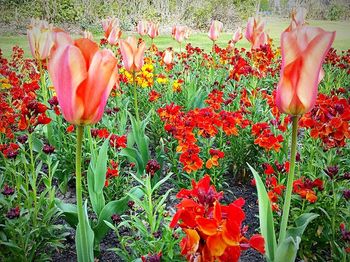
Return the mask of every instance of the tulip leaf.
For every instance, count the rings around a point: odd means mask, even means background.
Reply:
[[[287,237],[292,236],[295,240],[298,236],[299,237],[301,238],[308,224],[320,215],[313,213],[304,213],[295,220],[296,227],[295,227],[288,229],[287,233]]]
[[[109,138],[104,141],[104,142],[101,148],[97,157],[93,153],[92,156],[93,156],[90,163],[87,175],[88,184],[88,188],[90,200],[94,211],[98,216],[105,205],[105,201],[103,193],[104,184],[106,179],[105,175],[107,171],[108,149],[109,142]]]
[[[67,203],[65,203],[61,200],[57,198],[55,200],[55,204],[58,209],[63,213],[65,221],[71,226],[74,228],[77,226],[78,222],[78,218],[76,205]]]
[[[294,262],[296,258],[297,252],[299,248],[299,244],[301,240],[299,236],[295,239],[292,237],[287,237],[277,248],[274,262]]]
[[[85,201],[84,208],[84,214],[83,218],[85,223],[85,232],[83,232],[84,229],[81,222],[78,223],[76,231],[76,240],[75,238],[78,261],[89,262],[93,262],[94,260],[93,248],[94,240],[94,233],[91,228],[89,223],[87,211],[87,201]],[[86,251],[83,245],[84,241],[86,242],[86,246],[87,250]]]
[[[144,169],[145,169],[145,165],[140,154],[136,149],[132,148],[123,148],[120,152],[119,154],[127,157],[129,161],[134,162],[136,163],[138,171],[139,176],[140,175],[142,174]]]
[[[274,227],[273,216],[272,210],[269,198],[264,185],[259,175],[254,168],[253,168],[248,164],[249,167],[253,174],[256,184],[258,196],[259,206],[259,216],[261,233],[265,240],[265,244],[266,256],[269,261],[274,261],[276,248],[277,245]]]

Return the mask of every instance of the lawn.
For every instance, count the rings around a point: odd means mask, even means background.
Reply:
[[[324,21],[314,20],[309,22],[310,25],[322,27],[324,29],[330,31],[336,31],[337,33],[336,38],[334,42],[333,47],[339,50],[346,50],[350,48],[350,21]],[[18,45],[24,49],[27,56],[30,54],[26,36],[22,35],[6,36],[0,35],[0,43],[1,49],[7,57],[11,54],[11,50],[14,45]],[[276,46],[278,46],[281,32],[289,25],[289,19],[266,18],[267,22],[266,30]],[[207,33],[193,33],[190,37],[189,41],[193,46],[197,46],[203,48],[207,51],[211,48],[212,44],[208,38]],[[153,41],[159,49],[164,49],[172,45],[177,51],[179,47],[177,43],[171,39],[171,36],[167,34],[162,34]],[[220,47],[224,47],[231,38],[233,33],[227,31],[221,35],[217,43]],[[248,48],[250,45],[246,39],[242,39],[237,45],[237,47],[243,47]],[[95,35],[95,40],[101,38],[102,34]],[[130,33],[124,32],[122,37],[126,37]],[[150,42],[147,37],[147,43],[149,46]]]

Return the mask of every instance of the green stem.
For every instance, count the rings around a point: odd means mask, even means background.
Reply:
[[[133,71],[133,83],[134,99],[134,103],[136,119],[139,124],[140,122],[140,121],[138,109],[137,91],[136,80],[136,73],[137,72]]]
[[[285,195],[285,199],[283,207],[283,211],[280,230],[279,239],[279,244],[283,242],[286,236],[287,227],[290,208],[291,198],[294,178],[295,164],[297,144],[298,119],[298,116],[293,116],[292,119],[293,122],[292,127],[292,134],[291,155],[290,168],[288,178],[286,191]]]
[[[81,230],[81,239],[83,240],[81,244],[82,250],[85,253],[84,258],[88,253],[88,248],[87,229],[84,217],[83,203],[82,196],[82,186],[81,165],[82,144],[83,136],[84,126],[77,125],[77,134],[76,155],[76,193],[77,205],[78,219]]]
[[[31,167],[32,173],[32,177],[30,180],[33,193],[33,198],[34,216],[34,224],[36,224],[37,212],[37,200],[36,179],[37,181],[36,175],[34,158],[33,153],[33,146],[32,133],[29,133],[28,136],[28,140],[30,155]]]

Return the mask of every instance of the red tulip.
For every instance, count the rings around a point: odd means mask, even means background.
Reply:
[[[276,103],[280,111],[292,115],[300,115],[309,112],[314,106],[317,94],[317,87],[322,78],[321,70],[323,61],[335,38],[335,32],[326,32],[320,28],[307,26],[299,26],[291,31],[282,32],[281,39],[282,66],[280,80],[277,87]]]
[[[31,19],[31,22],[27,30],[27,35],[31,52],[34,58],[40,60],[42,60],[48,58],[51,49],[54,43],[53,41],[52,30],[52,25],[47,24],[47,21],[36,19]]]
[[[128,37],[127,40],[121,40],[120,43],[120,48],[123,60],[123,63],[126,70],[130,72],[136,71],[140,71],[143,65],[144,61],[143,62],[145,47],[146,49],[145,42],[141,42],[138,47],[137,41],[135,37]]]
[[[223,23],[219,21],[215,20],[213,20],[210,27],[208,34],[208,36],[212,41],[216,41],[218,38],[220,33],[222,32],[223,28]]]
[[[151,39],[153,39],[159,35],[159,28],[158,24],[152,23],[154,22],[149,22],[148,29],[148,34]]]
[[[140,34],[142,36],[146,35],[148,32],[148,23],[146,21],[142,20],[138,22],[137,26],[137,30],[138,34]]]
[[[64,118],[70,123],[80,125],[93,124],[99,121],[102,117],[104,110],[110,91],[117,82],[118,78],[117,69],[117,60],[111,51],[106,49],[100,51],[96,43],[88,39],[84,38],[69,42],[69,38],[61,32],[57,34],[57,40],[52,52],[52,56],[48,65],[48,70],[53,83]]]
[[[251,48],[253,49],[258,48],[262,45],[263,45],[267,44],[268,40],[268,35],[264,31],[266,22],[264,21],[259,18],[254,17],[250,17],[248,20],[247,27],[245,32],[245,36],[247,40],[251,43]]]

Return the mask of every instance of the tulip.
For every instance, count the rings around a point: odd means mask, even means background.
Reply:
[[[137,27],[137,31],[140,36],[143,36],[147,34],[148,32],[148,23],[146,21],[142,20],[138,22]]]
[[[119,27],[116,27],[112,29],[107,39],[108,43],[112,45],[116,45],[118,42],[122,34],[122,32]]]
[[[148,34],[149,36],[152,40],[153,42],[153,39],[159,35],[159,28],[158,24],[152,23],[154,22],[149,22],[148,29]]]
[[[208,37],[214,42],[218,39],[219,35],[222,31],[223,27],[223,23],[219,21],[215,20],[212,21],[208,34]]]
[[[320,28],[305,26],[301,26],[294,30],[283,32],[281,36],[281,42],[282,64],[280,80],[277,87],[276,104],[280,111],[292,115],[300,115],[309,112],[313,107],[315,103],[317,94],[317,87],[322,77],[321,69],[323,61],[327,53],[335,38],[335,32],[326,32]]]
[[[128,37],[127,40],[121,40],[120,43],[120,48],[123,60],[123,63],[126,70],[130,72],[139,71],[140,71],[143,65],[144,61],[143,61],[145,49],[146,48],[145,43],[146,42],[141,42],[141,43],[138,47],[137,42],[137,41],[135,37]]]
[[[242,39],[243,35],[242,36],[242,31],[241,27],[238,27],[236,31],[234,33],[232,38],[232,42],[235,44],[240,40]]]
[[[110,91],[117,82],[117,60],[111,51],[106,49],[99,50],[98,45],[90,39],[84,38],[78,39],[74,41],[67,35],[63,32],[57,32],[55,45],[52,51],[52,56],[48,65],[48,70],[53,83],[62,112],[64,118],[69,122],[77,125],[76,148],[76,169],[75,173],[76,181],[76,193],[78,222],[76,232],[76,250],[79,262],[93,262],[93,241],[86,241],[92,231],[85,211],[83,207],[82,186],[81,157],[84,129],[84,125],[97,123],[101,119]]]
[[[251,43],[251,48],[254,49],[259,48],[259,47],[268,43],[268,35],[264,31],[266,23],[262,20],[259,18],[254,17],[250,17],[248,20],[247,27],[245,32],[245,36],[247,40]]]
[[[186,33],[188,31],[187,27],[183,26],[174,26],[172,30],[172,36],[177,42],[181,44],[185,39]]]
[[[143,61],[145,49],[146,48],[145,43],[143,41],[138,45],[137,41],[135,37],[128,37],[127,40],[121,40],[120,43],[120,48],[123,60],[123,63],[126,70],[133,73],[133,79],[134,99],[134,103],[136,119],[139,123],[140,122],[140,118],[139,118],[137,98],[136,81],[136,71],[140,71],[143,65],[144,61]]]
[[[102,20],[102,26],[105,33],[105,37],[108,38],[113,28],[119,28],[119,20],[117,18],[113,17],[107,17],[107,18]]]
[[[306,16],[306,9],[304,8],[299,7],[298,9],[293,10],[291,14],[292,20],[290,26],[284,31],[291,31],[295,29],[300,26],[302,26],[306,24],[305,20]]]
[[[27,30],[27,35],[31,52],[33,57],[38,60],[43,60],[49,57],[50,51],[54,43],[53,41],[52,32],[52,25],[47,24],[47,21],[36,19],[31,19],[31,22]]]
[[[162,56],[164,64],[166,64],[168,66],[172,64],[174,57],[173,51],[171,49],[167,49],[163,52],[163,56]]]
[[[282,64],[280,76],[280,80],[277,86],[276,103],[280,111],[292,115],[292,136],[290,169],[288,176],[279,236],[279,244],[285,240],[287,233],[287,227],[290,208],[292,190],[294,178],[295,162],[297,148],[298,120],[299,116],[310,111],[313,107],[315,103],[317,94],[317,87],[322,76],[321,71],[322,63],[335,38],[335,32],[327,32],[320,28],[307,26],[297,23],[295,29],[287,30],[281,34],[281,44]]]
[[[98,50],[98,45],[94,42],[88,39],[84,38],[73,41],[70,43],[67,42],[68,37],[62,32],[58,37],[52,56],[49,62],[48,69],[50,75],[57,94],[57,97],[64,117],[69,123],[80,125],[93,124],[98,122],[101,118],[110,92],[117,81],[117,61],[113,54],[110,50]],[[61,43],[60,39],[64,39]]]

